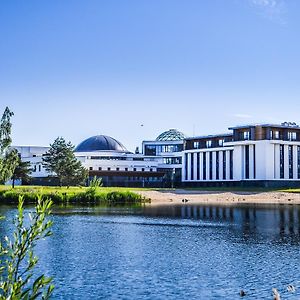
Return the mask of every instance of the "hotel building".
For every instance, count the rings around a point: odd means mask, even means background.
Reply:
[[[94,176],[101,177],[105,186],[169,187],[173,186],[180,187],[215,186],[254,186],[275,187],[284,186],[291,187],[300,185],[300,127],[294,123],[285,123],[279,125],[269,124],[261,124],[231,127],[228,133],[223,134],[191,137],[187,137],[177,130],[173,129],[164,132],[153,141],[143,141],[141,154],[129,152],[120,142],[111,137],[103,135],[94,136],[85,140],[75,148],[75,155],[89,171],[90,178]],[[42,157],[50,147],[15,147],[19,152],[22,160],[31,162],[32,170],[33,184],[55,184],[55,174],[47,173],[42,164]]]
[[[300,175],[300,127],[294,123],[284,123],[280,125],[266,124],[249,125],[228,128],[231,132],[227,134],[186,138],[183,152],[182,177],[182,182],[185,187],[206,186],[232,185],[267,186],[294,186],[299,185]]]

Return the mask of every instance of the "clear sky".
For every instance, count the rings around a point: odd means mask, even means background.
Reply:
[[[118,139],[132,151],[142,139],[154,139],[160,132],[174,127],[189,135],[198,135],[225,132],[229,126],[246,123],[265,122],[300,121],[300,0],[87,0],[2,0],[0,4],[0,112],[8,105],[15,113],[13,120],[13,144],[18,145],[48,145],[58,136],[62,136],[76,144],[91,135],[106,134]]]

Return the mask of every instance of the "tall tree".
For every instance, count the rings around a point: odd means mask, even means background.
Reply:
[[[60,186],[65,185],[69,186],[72,185],[77,185],[84,184],[87,178],[88,172],[82,165],[80,161],[75,157],[74,152],[74,145],[70,142],[67,143],[64,138],[58,137],[54,142],[54,143],[50,145],[50,149],[46,153],[43,158],[43,165],[47,171],[55,173],[59,180]]]
[[[18,152],[14,149],[10,149],[11,141],[12,143],[11,136],[11,129],[12,127],[11,118],[14,114],[7,106],[1,118],[0,125],[0,183],[4,183],[11,178],[15,168],[17,164],[18,156]]]
[[[30,176],[29,176],[32,172],[32,170],[30,166],[30,162],[26,161],[22,161],[18,155],[18,160],[17,165],[14,171],[11,180],[12,178],[12,187],[14,188],[16,179],[21,179],[23,184],[25,182],[27,182],[27,184],[30,180]]]

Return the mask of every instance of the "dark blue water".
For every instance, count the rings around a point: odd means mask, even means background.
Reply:
[[[248,295],[243,299],[272,299],[272,288],[276,287],[280,292],[283,299],[300,299],[300,289],[293,293],[287,292],[287,284],[293,284],[300,287],[300,206],[247,206],[231,208],[223,207],[183,205],[183,206],[131,209],[74,208],[63,209],[55,208],[53,218],[54,224],[53,229],[54,235],[41,243],[36,249],[40,259],[40,270],[54,277],[55,288],[54,299],[240,299],[239,293],[242,288]],[[1,236],[10,233],[9,219],[17,212],[13,209],[2,207],[0,213],[7,216],[7,220],[1,223]]]

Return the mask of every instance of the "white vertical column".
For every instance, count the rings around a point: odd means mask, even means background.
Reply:
[[[249,145],[249,179],[254,179],[254,145]]]
[[[289,179],[289,149],[288,145],[284,145],[284,179]]]
[[[186,158],[185,153],[182,153],[182,181],[185,181],[185,171],[187,162],[185,160],[185,156]]]
[[[219,154],[219,180],[223,180],[223,151],[220,151]]]
[[[209,150],[207,153],[206,151],[206,180],[210,180],[210,175],[209,177],[210,173],[210,157],[209,152],[210,154]]]
[[[230,151],[226,151],[226,180],[230,180]]]
[[[235,181],[239,181],[243,179],[244,179],[245,169],[244,150],[244,146],[240,145],[238,145],[234,147],[233,158],[233,178]]]
[[[198,164],[199,162],[200,174],[200,180],[203,180],[203,152],[200,152],[200,156],[199,160]]]
[[[188,153],[187,156],[187,180],[190,181],[191,179],[191,153]]]
[[[297,179],[298,175],[298,155],[297,146],[294,145],[293,148],[293,179]]]
[[[216,180],[216,152],[214,152],[216,151],[212,152],[212,169],[213,167],[212,174],[212,179],[215,180]]]
[[[197,172],[198,158],[198,154],[196,151],[194,154],[194,181],[195,181],[199,180],[197,178]]]
[[[275,144],[274,147],[274,178],[276,179],[280,179],[280,146],[279,144]]]

